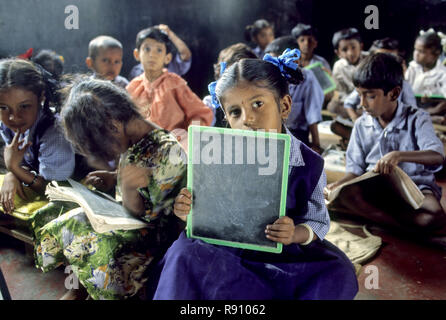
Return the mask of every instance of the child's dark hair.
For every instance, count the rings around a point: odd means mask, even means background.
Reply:
[[[337,50],[339,46],[340,41],[343,40],[356,40],[360,43],[362,43],[362,40],[358,30],[355,28],[346,28],[348,29],[343,29],[337,32],[333,35],[332,42],[334,49]]]
[[[166,48],[166,53],[171,53],[173,50],[173,45],[167,34],[157,27],[149,27],[138,32],[137,36],[136,37],[136,49],[139,50],[144,40],[148,38],[153,39],[161,43],[164,43]]]
[[[59,80],[63,72],[64,64],[63,58],[55,52],[51,50],[47,49],[43,49],[37,54],[32,58],[32,61],[42,66],[46,70],[52,74],[55,79]]]
[[[226,63],[226,67],[230,67],[234,63],[242,59],[249,58],[256,59],[257,57],[254,53],[249,46],[243,43],[236,43],[220,51],[218,58],[217,64],[214,64],[214,74],[216,81],[220,76],[220,65],[221,61]]]
[[[45,70],[41,66],[37,65],[30,61],[17,58],[0,59],[0,91],[6,90],[15,87],[33,92],[39,100],[44,92],[45,98],[45,102],[43,107],[45,111],[49,111],[49,106],[57,107],[60,103],[60,96],[57,90],[59,89],[57,81]]]
[[[267,20],[263,19],[258,19],[260,20],[257,20],[251,25],[246,26],[244,34],[245,40],[249,42],[254,40],[261,31],[266,28],[270,28],[274,29],[273,24],[270,24]]]
[[[436,54],[440,55],[442,52],[441,38],[438,36],[436,32],[426,32],[421,35],[419,35],[416,39],[416,41],[420,41],[423,45],[424,47],[432,50],[434,54]]]
[[[301,36],[312,36],[316,38],[317,38],[317,30],[313,26],[301,23],[299,23],[293,28],[291,32],[292,36],[296,39],[300,37]]]
[[[403,79],[403,68],[394,55],[387,53],[376,53],[368,56],[359,64],[353,75],[353,83],[355,87],[360,87],[370,89],[382,89],[385,95],[386,94],[397,86],[402,87]]]
[[[369,50],[369,53],[372,54],[376,52],[377,50],[382,49],[388,50],[397,51],[397,58],[400,62],[401,63],[404,58],[405,53],[404,51],[400,49],[400,45],[398,40],[393,38],[387,37],[386,38],[375,40],[372,44]]]
[[[242,59],[226,69],[217,82],[215,92],[217,97],[221,102],[221,98],[227,90],[236,86],[238,82],[246,81],[255,85],[261,88],[265,88],[273,91],[277,102],[289,92],[287,79],[282,75],[279,68],[270,62],[258,59]],[[303,75],[300,69],[298,68],[294,70],[285,66],[286,71],[290,75],[292,84],[299,84],[303,79]]]
[[[91,59],[95,60],[101,50],[106,49],[112,49],[117,48],[122,50],[123,48],[121,42],[114,38],[109,36],[102,35],[97,37],[96,37],[90,41],[88,49],[88,55]]]
[[[265,53],[268,53],[272,55],[277,56],[281,55],[287,48],[292,49],[297,49],[299,48],[296,40],[297,39],[292,36],[284,36],[277,38],[270,43],[265,49]]]
[[[140,114],[125,90],[115,85],[109,81],[94,79],[90,79],[83,77],[73,84],[65,101],[61,113],[62,123],[66,137],[81,154],[91,157],[103,163],[113,160],[115,155],[111,152],[112,148],[118,143],[114,136],[114,128],[111,123],[113,119],[126,125],[132,118],[143,118]]]

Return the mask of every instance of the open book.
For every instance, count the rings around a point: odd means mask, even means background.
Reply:
[[[131,215],[121,204],[117,202],[110,196],[98,191],[92,191],[81,184],[69,178],[68,181],[72,187],[68,187],[60,186],[54,181],[47,185],[45,194],[53,201],[65,201],[74,202],[78,204],[82,207],[94,230],[99,233],[103,233],[116,230],[130,230],[144,228],[147,224]]]
[[[355,184],[360,187],[361,192],[366,196],[376,192],[382,201],[394,201],[396,197],[400,197],[413,208],[416,209],[420,208],[424,200],[424,196],[417,186],[405,172],[400,167],[395,167],[391,174],[387,175],[382,175],[376,172],[370,171],[362,175],[347,182],[328,192],[327,206],[330,210],[331,207],[336,207],[335,202],[341,197],[344,190],[350,186]]]

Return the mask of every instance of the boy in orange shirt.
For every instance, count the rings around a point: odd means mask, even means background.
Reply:
[[[150,121],[169,131],[180,129],[186,130],[192,122],[209,127],[213,119],[213,113],[211,109],[204,104],[198,96],[194,94],[188,86],[186,81],[176,74],[168,72],[164,67],[172,60],[171,46],[171,42],[166,34],[156,27],[151,27],[138,32],[136,40],[136,47],[134,50],[134,56],[137,61],[140,61],[144,69],[144,73],[132,80],[126,88],[130,94],[134,103],[136,104],[145,118]],[[183,130],[181,136],[185,137]],[[178,136],[178,130],[175,132]]]

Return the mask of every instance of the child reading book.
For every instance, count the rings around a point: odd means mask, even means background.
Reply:
[[[366,113],[356,120],[346,154],[346,174],[344,178],[327,186],[328,191],[371,170],[386,175],[391,173],[397,165],[411,178],[425,196],[422,206],[416,210],[405,207],[395,207],[390,203],[372,203],[365,198],[356,190],[352,190],[351,195],[345,195],[344,204],[351,214],[360,216],[375,222],[393,227],[409,233],[414,236],[421,236],[425,239],[442,242],[446,239],[446,216],[440,203],[441,190],[435,182],[434,172],[440,170],[444,159],[443,145],[436,136],[428,113],[415,107],[404,105],[398,98],[401,91],[403,76],[401,65],[393,55],[385,53],[379,53],[368,56],[359,66],[354,74],[353,81],[361,97],[361,104]]]
[[[147,228],[135,230],[118,230],[101,233],[95,231],[85,214],[81,211],[71,211],[49,222],[37,234],[35,241],[37,245],[35,253],[38,267],[45,271],[49,271],[65,262],[69,264],[82,285],[93,299],[112,299],[125,298],[137,294],[150,275],[148,271],[152,263],[161,257],[170,245],[178,236],[184,225],[173,213],[173,202],[180,189],[185,186],[186,167],[182,159],[183,151],[174,137],[162,129],[144,119],[132,102],[126,91],[108,81],[89,79],[74,84],[61,112],[65,134],[79,152],[106,168],[110,161],[121,157],[116,181],[122,195],[122,206],[136,218],[147,223]]]

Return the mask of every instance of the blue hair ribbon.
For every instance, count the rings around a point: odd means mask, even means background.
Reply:
[[[212,81],[208,86],[208,90],[212,98],[212,103],[216,109],[220,107],[221,107],[216,95],[215,90],[217,83],[217,81]],[[222,75],[225,70],[227,65],[226,62],[221,62],[220,65],[220,76]]]
[[[283,75],[288,81],[291,77],[288,73],[284,67],[287,67],[292,69],[295,70],[299,67],[296,61],[300,58],[301,54],[299,50],[297,49],[291,49],[287,48],[279,57],[274,57],[269,54],[266,54],[263,59],[264,60],[273,64],[279,68],[282,75]]]

